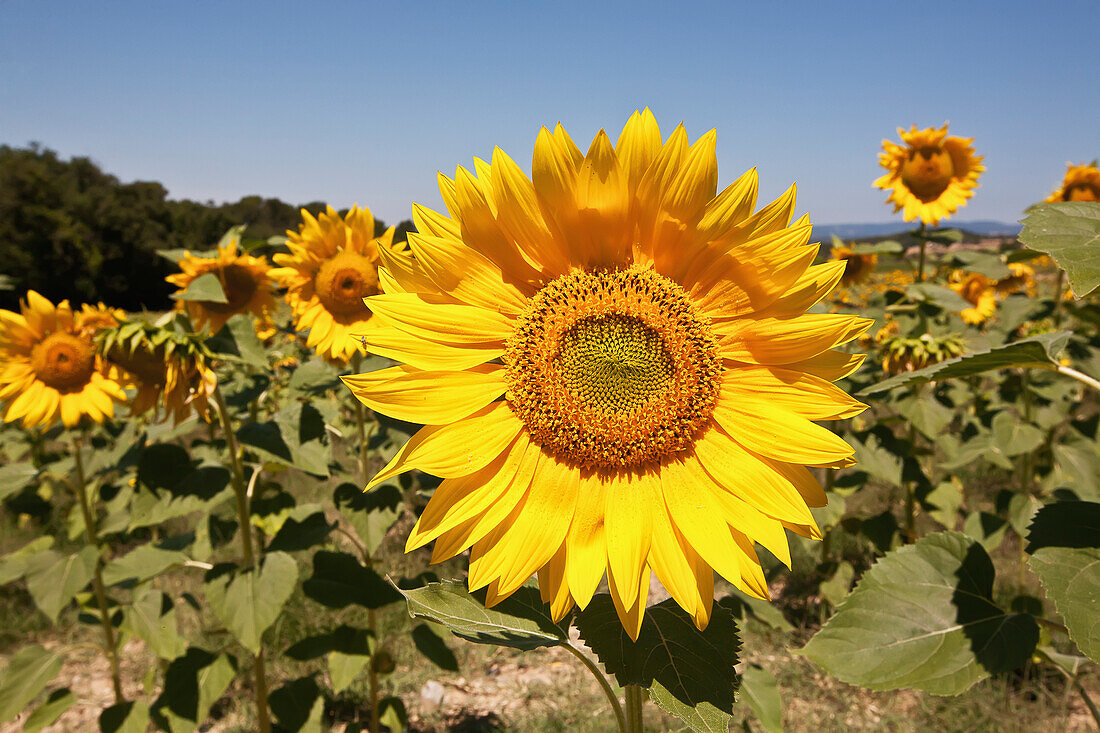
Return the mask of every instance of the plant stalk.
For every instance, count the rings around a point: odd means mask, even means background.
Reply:
[[[916,277],[917,282],[923,282],[925,265],[927,239],[926,236],[926,224],[922,221],[920,227],[918,236],[920,240],[919,251],[919,262]]]
[[[1064,295],[1063,291],[1065,276],[1065,271],[1059,268],[1056,282],[1054,290],[1054,306],[1053,319],[1056,326],[1060,326],[1064,312]]]
[[[906,507],[905,524],[906,544],[913,544],[917,539],[915,526],[916,506],[915,489],[913,481],[903,481],[906,493]],[[916,439],[916,428],[910,423],[908,439],[909,438],[910,449],[915,451]]]
[[[614,712],[620,733],[629,733],[626,717],[616,694],[605,676],[596,664],[581,651],[567,642],[563,647],[577,657],[594,676],[611,705]]]
[[[1100,711],[1086,690],[1081,684],[1078,677],[1062,667],[1040,650],[1039,654],[1054,666],[1058,671],[1062,673],[1078,692],[1096,723],[1098,731],[1100,729]]]
[[[627,725],[626,729],[628,733],[643,733],[644,729],[643,724],[643,715],[644,691],[640,685],[626,685],[624,688],[625,708],[625,713]]]
[[[81,439],[73,437],[76,479],[74,485],[81,507],[85,528],[87,543],[98,550],[93,577],[93,587],[100,614],[101,624],[104,636],[104,649],[111,669],[112,685],[116,704],[122,703],[124,699],[122,688],[116,636],[111,621],[109,608],[102,576],[103,557],[99,554],[100,549],[95,516],[86,489],[86,482],[81,453]]]
[[[256,571],[256,561],[253,544],[250,517],[249,494],[242,467],[240,450],[232,425],[230,415],[219,386],[215,386],[213,393],[214,401],[230,457],[230,466],[233,486],[236,502],[238,528],[241,539],[244,566]],[[271,724],[268,707],[268,695],[264,651],[261,644],[254,661],[255,700],[258,722],[258,730],[262,733],[271,733]]]
[[[1095,390],[1100,391],[1100,381],[1093,378],[1088,375],[1064,365],[1058,365],[1055,370],[1060,373],[1075,379],[1090,387]]]

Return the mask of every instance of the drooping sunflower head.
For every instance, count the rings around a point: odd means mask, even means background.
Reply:
[[[892,203],[895,211],[904,210],[903,219],[907,221],[918,219],[927,224],[936,225],[941,218],[949,216],[966,203],[978,185],[978,178],[985,169],[981,162],[983,158],[974,154],[973,139],[946,136],[948,127],[946,122],[943,127],[918,130],[915,125],[908,131],[898,128],[902,146],[888,140],[883,141],[884,152],[879,155],[879,164],[889,172],[874,182],[875,187],[891,191],[886,203]]]
[[[1051,203],[1070,201],[1100,202],[1100,168],[1093,164],[1074,165],[1068,162],[1067,170],[1062,183],[1045,201]]]
[[[1022,262],[1012,262],[1007,265],[1010,270],[1011,274],[996,281],[994,286],[997,293],[1002,295],[1021,291],[1025,292],[1029,295],[1034,295],[1036,291],[1035,272],[1034,268]]]
[[[865,282],[873,273],[878,260],[877,255],[871,254],[859,254],[849,247],[841,244],[833,246],[830,252],[830,259],[837,261],[843,261],[845,265],[844,272],[841,279],[841,285],[849,286]]]
[[[939,336],[927,333],[915,337],[898,335],[896,328],[893,332],[885,333],[885,329],[875,338],[879,343],[879,351],[883,369],[887,374],[896,374],[918,370],[962,355],[965,351],[965,343],[961,336],[953,333]]]
[[[814,421],[849,417],[865,408],[831,383],[855,370],[863,358],[834,349],[858,336],[872,322],[849,315],[805,313],[838,285],[845,263],[812,264],[817,252],[805,218],[792,223],[794,189],[756,212],[757,176],[750,170],[719,193],[714,130],[690,144],[682,125],[665,140],[649,110],[632,115],[616,144],[601,130],[584,153],[561,127],[541,131],[535,143],[531,179],[503,151],[439,181],[448,216],[414,205],[413,259],[391,258],[379,272],[384,294],[366,299],[377,326],[367,337],[367,349],[404,365],[344,378],[359,400],[382,414],[425,425],[370,484],[414,468],[444,478],[410,536],[408,550],[434,542],[434,562],[471,550],[469,584],[495,604],[537,573],[544,598],[559,619],[575,604],[585,607],[605,574],[624,627],[636,637],[644,612],[652,571],[701,628],[710,617],[714,570],[757,597],[769,595],[753,542],[790,562],[785,530],[820,537],[807,505],[822,506],[826,496],[805,465],[845,466],[854,451]]]
[[[207,404],[217,384],[217,377],[210,365],[213,355],[205,345],[201,337],[163,323],[153,324],[131,320],[103,333],[100,338],[100,348],[106,359],[121,370],[121,376],[127,386],[137,391],[129,409],[134,416],[153,411],[157,417],[161,408],[177,425],[194,413],[205,419],[207,415]]]
[[[381,293],[378,270],[381,259],[387,257],[408,257],[406,242],[393,242],[394,227],[375,237],[375,221],[369,209],[354,207],[343,217],[330,207],[316,217],[303,209],[298,231],[288,231],[289,254],[277,254],[272,258],[279,267],[271,271],[271,275],[286,291],[285,298],[294,313],[297,331],[309,331],[307,344],[331,361],[346,362],[352,355],[364,353],[361,337],[367,332],[372,313],[363,298]]]
[[[985,322],[996,313],[996,290],[994,281],[980,273],[972,273],[956,270],[949,277],[949,287],[970,303],[972,307],[961,310],[960,315],[965,322],[972,325],[977,325]]]
[[[179,288],[178,294],[182,293],[199,277],[210,273],[216,277],[223,291],[225,302],[198,300],[178,300],[177,309],[187,312],[196,330],[201,330],[208,325],[210,333],[217,333],[232,316],[247,313],[255,317],[259,328],[266,328],[275,307],[272,282],[269,277],[270,268],[265,257],[255,257],[240,251],[238,237],[234,234],[226,237],[218,244],[216,257],[203,257],[187,253],[177,262],[182,272],[165,277],[167,281]]]
[[[59,417],[67,428],[75,426],[86,416],[96,422],[111,418],[114,412],[114,403],[125,400],[125,393],[114,377],[112,369],[100,356],[90,334],[91,322],[85,323],[83,329],[67,300],[55,305],[35,291],[29,291],[19,314],[0,309],[0,402],[6,403],[5,422],[21,420],[24,427],[50,427]]]

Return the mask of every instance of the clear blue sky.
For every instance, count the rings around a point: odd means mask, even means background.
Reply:
[[[723,2],[719,3],[483,2],[288,3],[202,2],[56,2],[0,0],[0,142],[20,146],[36,140],[65,156],[86,154],[123,180],[160,180],[175,198],[230,200],[254,193],[298,203],[323,199],[340,208],[358,201],[392,224],[409,216],[410,201],[441,208],[434,175],[502,147],[527,169],[538,128],[561,120],[583,149],[601,126],[614,138],[633,109],[649,105],[666,133],[683,120],[692,138],[717,126],[721,184],[751,167],[759,166],[762,201],[799,182],[799,209],[819,223],[891,221],[884,193],[871,188],[881,140],[900,126],[951,123],[951,133],[974,138],[988,168],[972,203],[958,218],[1011,220],[1059,183],[1066,161],[1083,162],[1100,155],[1100,77],[1096,74],[1100,4],[1093,0],[1059,3]]]

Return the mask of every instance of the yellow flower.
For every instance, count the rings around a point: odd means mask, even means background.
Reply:
[[[1034,268],[1022,262],[1014,262],[1007,265],[1012,274],[998,280],[995,284],[995,289],[998,294],[1006,294],[1023,290],[1029,295],[1034,295],[1036,291],[1035,272]]]
[[[126,319],[126,314],[124,310],[109,307],[101,302],[95,306],[84,304],[79,312],[74,312],[74,321],[77,331],[85,336],[91,337],[104,329],[116,327]]]
[[[21,419],[24,427],[50,427],[59,417],[67,428],[76,426],[85,415],[98,423],[113,417],[115,401],[125,401],[125,393],[114,377],[113,371],[98,354],[88,331],[92,327],[87,324],[83,334],[68,300],[56,306],[35,291],[29,291],[19,313],[0,309],[0,401],[7,405],[4,421],[11,422]]]
[[[1061,186],[1050,195],[1045,201],[1051,203],[1069,201],[1100,202],[1100,169],[1095,165],[1084,165],[1075,166],[1069,163]]]
[[[987,277],[979,273],[968,273],[961,271],[956,271],[951,274],[948,285],[973,306],[963,310],[959,313],[965,322],[972,325],[981,324],[993,316],[996,311],[995,283]]]
[[[270,267],[265,258],[252,256],[239,252],[238,237],[234,236],[219,246],[215,257],[202,257],[186,253],[178,262],[181,272],[166,277],[167,281],[183,291],[200,276],[211,273],[218,278],[227,302],[182,300],[177,302],[177,309],[187,311],[197,332],[208,324],[210,333],[218,332],[233,315],[250,312],[256,319],[257,330],[265,329],[275,308],[273,284],[269,278]]]
[[[425,424],[369,485],[414,468],[444,478],[408,538],[408,551],[434,541],[433,562],[470,550],[469,586],[486,589],[490,605],[509,595],[534,573],[555,618],[588,603],[605,574],[623,626],[637,638],[653,573],[701,629],[708,622],[713,600],[713,570],[755,597],[769,597],[753,542],[790,564],[785,531],[821,538],[808,507],[825,505],[825,494],[805,465],[850,465],[853,449],[814,421],[846,418],[866,408],[830,383],[856,370],[864,357],[833,350],[869,328],[870,320],[838,314],[805,314],[838,284],[844,263],[812,264],[817,252],[806,217],[791,223],[795,188],[754,214],[757,176],[751,170],[718,194],[714,130],[690,145],[682,124],[664,141],[650,111],[633,114],[615,145],[601,129],[584,155],[561,126],[540,132],[534,147],[533,182],[503,151],[439,181],[449,217],[414,205],[413,261],[384,257],[383,294],[366,300],[380,326],[371,336],[367,349],[406,364],[344,379],[363,404],[394,418]]]
[[[838,245],[831,248],[830,259],[837,261],[843,261],[845,265],[844,272],[841,281],[841,285],[848,286],[864,282],[872,275],[877,261],[877,255],[858,254],[848,247]]]
[[[947,137],[947,122],[941,129],[929,128],[918,131],[915,125],[908,131],[898,127],[898,132],[904,144],[898,145],[888,140],[883,141],[884,152],[879,155],[880,165],[889,172],[874,182],[875,187],[892,191],[886,203],[893,203],[895,212],[904,209],[904,221],[918,219],[927,224],[936,225],[941,218],[949,216],[966,203],[978,185],[978,178],[985,169],[982,156],[975,156],[971,138]]]
[[[380,293],[378,270],[379,259],[383,254],[407,257],[406,242],[393,243],[394,227],[390,228],[379,237],[374,237],[375,221],[369,209],[354,207],[343,218],[330,207],[315,219],[307,210],[302,210],[303,221],[298,232],[289,231],[287,244],[291,254],[276,254],[273,258],[278,267],[270,275],[287,290],[285,297],[295,316],[297,331],[309,330],[307,345],[332,361],[347,362],[352,355],[364,353],[361,337],[368,333],[372,314],[362,298]]]

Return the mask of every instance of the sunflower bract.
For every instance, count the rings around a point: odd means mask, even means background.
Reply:
[[[786,529],[806,537],[821,537],[808,507],[824,505],[825,493],[806,467],[850,465],[853,448],[814,421],[847,418],[866,408],[831,383],[856,369],[864,358],[836,349],[864,332],[872,321],[846,315],[805,313],[835,287],[846,269],[843,261],[812,265],[817,250],[806,218],[792,222],[794,189],[756,212],[757,176],[750,170],[719,193],[714,130],[690,144],[682,125],[665,140],[649,110],[633,114],[615,144],[602,130],[584,154],[560,125],[537,135],[530,178],[503,151],[439,181],[448,216],[414,205],[415,233],[408,238],[414,259],[385,264],[379,273],[384,293],[366,299],[377,323],[366,348],[405,364],[344,379],[363,404],[392,418],[425,424],[370,484],[414,468],[443,478],[407,541],[409,551],[434,541],[433,562],[470,550],[469,585],[495,604],[537,573],[542,594],[558,619],[576,604],[584,608],[605,575],[626,632],[638,636],[653,573],[702,629],[712,609],[714,570],[748,594],[769,596],[754,543],[789,563]]]

